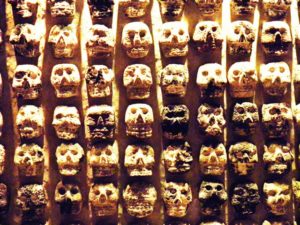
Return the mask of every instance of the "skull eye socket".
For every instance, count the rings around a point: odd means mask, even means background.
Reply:
[[[275,68],[274,67],[270,67],[269,70],[269,71],[273,73],[275,70]]]
[[[72,73],[72,69],[70,68],[66,68],[65,70],[68,75],[71,75]]]
[[[29,75],[30,78],[35,79],[36,79],[37,75],[36,73],[32,72],[30,72]]]
[[[61,195],[65,195],[66,193],[66,189],[63,187],[62,187],[58,189],[59,194]]]
[[[275,28],[274,28],[270,28],[268,31],[268,33],[274,34],[279,30]]]
[[[221,110],[222,109],[218,108],[214,110],[214,115],[218,116],[219,115],[221,114]]]
[[[171,35],[171,31],[169,30],[165,30],[164,32],[164,36],[167,38]]]
[[[239,34],[240,33],[240,29],[239,28],[235,28],[234,31],[235,34]]]
[[[177,192],[175,188],[169,188],[169,192],[172,194],[175,194]]]
[[[33,150],[31,150],[30,153],[31,156],[35,156],[36,154],[37,153]]]
[[[279,32],[282,34],[286,33],[286,29],[285,28],[281,28],[280,27]]]
[[[198,28],[202,31],[206,28],[203,26],[201,26]]]
[[[134,38],[135,34],[135,32],[134,31],[130,31],[129,30],[128,35],[132,40]]]
[[[220,76],[222,73],[223,72],[219,69],[218,68],[215,72],[217,76]]]
[[[23,151],[19,151],[18,155],[21,157],[25,156],[24,155],[24,152]]]
[[[237,107],[237,112],[240,114],[244,114],[245,112],[244,108],[240,107]]]
[[[103,31],[101,30],[96,30],[94,33],[94,35],[96,35],[100,37],[105,37],[106,35],[107,34]]]
[[[31,29],[27,28],[27,33],[29,34],[33,33],[31,31]]]
[[[235,190],[235,194],[240,196],[244,195],[244,189],[242,188],[237,188],[239,189]]]
[[[268,196],[275,196],[276,195],[276,191],[275,190],[271,190],[268,192]]]
[[[269,112],[271,115],[280,114],[280,109],[278,108],[273,108],[269,110]]]
[[[77,155],[78,153],[79,152],[75,149],[72,149],[71,152],[72,155]]]
[[[95,190],[94,193],[96,195],[100,195],[100,191],[99,190]]]
[[[222,156],[223,154],[223,150],[219,149],[218,148],[215,152],[217,156]]]
[[[250,107],[246,110],[251,113],[252,113],[256,112],[256,108],[254,107]]]
[[[62,156],[66,154],[67,150],[66,149],[62,149],[60,152],[60,153]]]
[[[254,75],[255,74],[254,70],[249,70],[248,73],[248,75]]]
[[[184,34],[184,30],[182,29],[180,29],[178,33],[179,35],[183,35]]]
[[[68,31],[64,31],[63,34],[68,37],[69,35],[70,37],[70,33]]]
[[[112,195],[112,191],[110,190],[106,190],[106,195],[108,196]]]
[[[208,75],[208,71],[202,71],[202,74],[203,76],[207,76]]]
[[[206,185],[205,188],[207,191],[211,191],[213,189],[211,185]]]
[[[145,30],[141,30],[139,34],[140,34],[140,38],[141,36],[142,38],[146,36],[146,31]]]
[[[213,26],[212,29],[213,32],[216,32],[217,31],[217,27],[215,26]]]
[[[233,73],[234,76],[238,76],[239,75],[239,71],[238,70],[234,70]]]
[[[283,191],[280,193],[284,195],[289,195],[289,193],[290,193],[288,189]]]
[[[62,76],[63,74],[63,69],[57,69],[55,74],[59,76]]]
[[[74,195],[78,193],[79,191],[77,187],[72,187],[70,191],[72,195],[73,194]]]
[[[216,188],[217,192],[218,191],[224,190],[223,189],[221,185],[217,185]]]
[[[109,156],[112,155],[112,151],[110,149],[106,149],[105,154]]]
[[[204,149],[202,152],[203,155],[205,156],[209,156],[211,151],[211,150],[207,148],[208,149]]]
[[[183,195],[187,195],[188,191],[187,193],[187,190],[181,190],[181,194]]]
[[[137,112],[136,108],[131,108],[131,110],[130,110],[132,114],[135,114]]]
[[[245,34],[247,34],[247,35],[251,33],[251,30],[247,28],[245,30]]]
[[[62,119],[64,117],[63,114],[59,113],[56,115],[56,119]]]
[[[22,79],[25,75],[27,73],[23,72],[17,72],[15,75],[16,78],[18,79]]]
[[[148,113],[148,109],[146,108],[141,108],[143,114],[147,114]]]
[[[285,72],[285,68],[284,67],[280,67],[279,70],[281,73]]]

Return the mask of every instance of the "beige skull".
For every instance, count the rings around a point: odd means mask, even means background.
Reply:
[[[124,10],[125,15],[130,18],[136,18],[144,16],[147,10],[149,3],[150,5],[150,0],[119,0],[119,4]]]
[[[281,18],[285,17],[290,7],[292,0],[283,0],[285,1],[277,0],[263,0],[262,3],[263,3],[263,7],[267,15],[272,18]]]
[[[0,177],[3,173],[5,168],[6,156],[6,151],[3,145],[0,144]]]

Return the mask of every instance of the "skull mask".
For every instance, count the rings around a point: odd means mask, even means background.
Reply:
[[[124,71],[123,78],[123,83],[126,88],[127,92],[127,95],[129,99],[144,99],[149,98],[150,94],[150,89],[153,83],[152,78],[151,69],[147,65],[141,64],[134,64],[126,67]]]
[[[112,17],[113,11],[114,0],[87,0],[88,3],[91,16],[94,21],[100,21],[103,19],[107,18]]]
[[[3,145],[0,144],[0,177],[3,173],[5,168],[6,155],[6,151]]]
[[[66,184],[61,181],[57,184],[55,191],[55,202],[59,204],[60,206],[60,212],[63,214],[79,214],[81,210],[83,201],[81,191],[78,185],[74,184],[69,184],[71,183]]]
[[[260,203],[260,198],[257,184],[255,183],[242,183],[234,186],[233,188],[231,202],[237,213],[241,214],[242,215],[249,215],[254,214],[256,210],[256,206]]]
[[[264,183],[263,187],[263,191],[265,195],[265,198],[266,204],[270,212],[275,215],[285,215],[287,212],[291,198],[290,188],[289,185],[282,183],[275,182],[273,183]]]
[[[166,95],[173,96],[184,97],[186,93],[187,86],[189,79],[189,72],[186,66],[178,64],[169,64],[164,68],[162,69],[160,73],[161,79],[161,84],[163,91]]]
[[[139,103],[135,103],[137,104],[133,104],[129,105],[127,109],[125,115],[126,131],[126,135],[138,138],[148,138],[152,136],[152,125],[154,121],[154,118],[152,109],[150,105]]]
[[[85,78],[89,95],[94,98],[106,97],[111,95],[112,91],[111,88],[112,82],[114,79],[114,72],[106,66],[104,65],[93,65],[87,68]]]
[[[231,8],[233,13],[239,16],[249,15],[254,13],[255,8],[257,5],[259,1],[260,0],[231,0]]]
[[[4,183],[0,183],[0,215],[2,214],[6,214],[7,211],[9,206],[9,194],[7,186]]]
[[[64,18],[73,17],[75,13],[75,0],[48,0],[48,4],[49,2],[51,16],[57,18]]]
[[[162,25],[161,31],[159,37],[159,43],[162,51],[165,57],[169,58],[170,57],[179,57],[186,56],[188,52],[188,43],[190,39],[189,35],[188,30],[187,24],[178,21],[174,21],[172,22],[167,22]]]
[[[55,58],[72,58],[74,55],[75,48],[77,47],[78,42],[76,34],[76,27],[73,25],[66,25],[68,26],[60,25],[55,25],[51,28],[48,41],[52,46]]]
[[[197,50],[200,52],[211,52],[217,49],[222,49],[223,35],[220,25],[219,26],[218,22],[212,21],[202,21],[197,23],[193,36],[193,40],[194,40],[197,46]]]
[[[252,50],[252,44],[255,40],[255,29],[252,23],[242,20],[238,21],[232,22],[228,33],[228,41],[229,53],[232,55],[246,55],[251,54]]]
[[[263,24],[262,31],[262,35],[261,42],[263,46],[264,51],[266,55],[277,56],[283,56],[287,54],[288,52],[289,47],[292,41],[291,34],[289,26],[286,22],[280,21],[273,21],[271,22],[264,22]]]
[[[206,103],[201,105],[198,109],[198,113],[197,120],[199,124],[201,131],[210,136],[217,136],[222,134],[226,123],[224,116],[224,111],[222,107],[220,106],[214,106]]]
[[[285,17],[290,7],[292,1],[290,0],[283,0],[285,1],[277,0],[263,0],[262,3],[263,3],[263,7],[267,15],[272,18],[281,18]]]
[[[119,0],[119,3],[120,5],[124,10],[125,15],[130,18],[136,18],[144,16],[147,10],[150,0]]]
[[[42,109],[33,105],[25,105],[20,108],[16,118],[16,122],[19,133],[21,137],[22,138],[27,139],[31,139],[40,137],[43,133],[43,116]]]
[[[194,0],[198,7],[202,16],[211,16],[215,14],[216,12],[220,10],[222,4],[222,0]]]
[[[71,143],[67,144],[63,143],[57,147],[56,151],[56,155],[58,167],[60,174],[64,176],[73,176],[79,173],[80,169],[80,163],[84,155],[84,151],[82,147],[77,143],[73,144]]]
[[[23,98],[24,99],[34,99],[39,98],[41,94],[42,84],[41,76],[42,74],[40,69],[36,66],[27,64],[28,65],[18,65],[16,68],[13,79],[12,84],[13,89],[17,96],[19,97],[19,96]]]
[[[201,206],[201,211],[203,215],[210,216],[215,216],[220,214],[221,212],[222,206],[225,202],[227,199],[227,193],[223,184],[221,183],[215,182],[211,182],[203,181],[200,186],[199,194],[199,198]]]
[[[230,88],[230,95],[235,98],[249,98],[254,96],[258,79],[257,76],[255,66],[250,62],[245,62],[238,62],[233,64],[230,68],[228,72],[228,80]]]
[[[154,151],[152,147],[148,145],[128,145],[125,151],[125,156],[124,165],[127,169],[129,176],[152,176],[152,172],[154,165],[155,161],[154,156]]]
[[[31,143],[33,144],[21,144],[23,145],[17,147],[15,153],[14,158],[14,162],[17,167],[18,167],[19,175],[27,177],[28,176],[41,176],[43,175],[44,167],[44,151],[41,147],[36,144]]]
[[[291,75],[289,67],[287,63],[283,62],[273,62],[275,63],[262,64],[260,68],[260,79],[265,91],[268,95],[275,96],[282,96],[286,94],[289,84],[290,86],[291,80]]]
[[[156,204],[157,196],[157,192],[155,188],[155,187],[150,184],[142,183],[134,183],[126,186],[125,190],[123,192],[123,197],[125,202],[125,206],[129,215],[139,218],[143,218],[148,216],[153,213],[155,202]]]
[[[254,169],[256,164],[258,161],[257,147],[253,144],[249,142],[239,142],[235,144],[230,146],[229,151],[228,157],[233,167],[235,174],[240,175],[247,175],[251,174]]]
[[[17,15],[21,17],[23,19],[25,19],[33,17],[36,12],[37,8],[37,0],[8,0],[8,2],[12,5],[13,9]]]
[[[257,105],[254,103],[248,102],[244,102],[242,103],[236,103],[233,110],[232,120],[235,131],[238,135],[245,136],[250,135],[255,133],[256,127],[259,121],[259,117]]]
[[[161,121],[163,133],[164,137],[165,137],[172,140],[177,139],[183,139],[186,135],[188,131],[189,123],[189,110],[186,105],[167,105],[169,106],[164,106],[161,114]]]
[[[268,104],[263,104],[262,109],[262,120],[266,136],[270,138],[277,138],[286,137],[289,133],[290,128],[290,124],[292,120],[292,112],[287,103],[272,103]]]
[[[167,182],[163,184],[162,197],[166,207],[168,216],[177,217],[182,217],[186,216],[188,207],[192,201],[192,191],[190,185],[187,183],[183,183]]]
[[[86,138],[90,141],[98,141],[106,139],[109,139],[113,138],[114,134],[115,126],[115,115],[114,110],[111,106],[107,105],[99,105],[97,106],[92,106],[88,108],[86,115],[85,120]]]
[[[272,143],[269,145],[265,145],[264,148],[263,161],[264,161],[267,172],[270,174],[280,175],[285,174],[290,170],[292,162],[293,162],[294,158],[294,156],[292,152],[289,144]]]
[[[188,1],[186,0],[159,0],[160,5],[161,13],[163,16],[175,19],[179,19],[182,15],[184,10],[185,4]]]
[[[55,89],[55,93],[57,98],[66,98],[73,97],[78,95],[78,89],[80,85],[80,76],[78,68],[73,64],[58,64],[53,67],[51,75],[51,83]]]
[[[227,81],[226,76],[221,65],[216,63],[209,63],[203,65],[199,67],[197,75],[197,84],[199,88],[201,97],[209,97],[213,98],[218,97],[222,97],[224,93],[224,91]]]
[[[224,173],[227,162],[227,158],[225,146],[220,143],[216,145],[202,145],[200,151],[199,160],[201,172],[205,175],[211,175],[216,176],[221,175]]]
[[[31,24],[26,23],[24,24],[17,24],[13,29],[10,36],[9,41],[14,47],[14,48],[19,55],[32,58],[33,57],[38,57],[40,54],[39,45],[41,37],[41,36],[38,32],[35,26]]]

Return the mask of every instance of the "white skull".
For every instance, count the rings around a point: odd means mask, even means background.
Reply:
[[[185,0],[159,0],[161,10],[161,14],[166,17],[173,18],[179,18],[182,16],[185,6],[185,5],[187,1]]]
[[[292,0],[283,0],[285,1],[279,0],[263,0],[262,3],[263,3],[263,7],[267,15],[272,18],[281,18],[285,17],[290,7]]]
[[[112,17],[113,14],[114,0],[87,0],[87,4],[88,2],[90,12],[93,22],[98,23],[103,23],[103,20],[106,20],[104,19]]]
[[[79,129],[81,125],[79,112],[77,108],[76,107],[66,106],[57,106],[54,111],[52,124],[54,127],[57,135],[59,139],[69,140],[77,138]]]
[[[41,70],[36,66],[34,65],[24,64],[26,65],[19,65],[16,67],[12,83],[12,86],[14,91],[19,98],[19,96],[25,99],[35,99],[40,97],[41,93],[42,86],[42,82],[41,78],[42,74]]]
[[[220,10],[222,4],[222,0],[194,0],[198,7],[202,16],[211,16],[215,14],[216,12]]]
[[[3,173],[5,168],[6,155],[6,151],[3,145],[0,144],[0,177]]]
[[[149,98],[150,94],[150,89],[153,83],[152,77],[151,70],[147,65],[141,64],[133,64],[128,66],[127,66],[124,71],[123,78],[123,83],[127,90],[127,95],[129,99],[142,99]]]
[[[66,176],[73,176],[79,173],[80,169],[80,163],[84,155],[84,151],[82,147],[77,143],[63,143],[57,147],[56,151],[56,155],[58,167],[60,174]]]
[[[152,136],[152,125],[154,121],[153,111],[150,105],[145,104],[141,103],[135,103],[137,104],[132,104],[128,106],[125,114],[126,132],[127,136],[132,136],[138,138],[148,138]]]
[[[248,15],[252,15],[254,12],[255,8],[257,5],[259,1],[260,0],[231,0],[231,6],[232,12],[236,15],[241,16]]]
[[[78,94],[78,89],[80,85],[80,76],[79,71],[76,65],[72,64],[58,64],[53,67],[51,74],[51,83],[54,87],[57,98],[67,98],[75,96],[79,95]]]
[[[74,0],[47,0],[49,5],[51,16],[55,18],[66,18],[73,17],[75,13],[76,9],[76,1]]]
[[[119,4],[124,10],[125,15],[130,18],[136,18],[144,16],[147,10],[149,3],[150,5],[150,0],[119,0]]]
[[[33,17],[36,12],[37,8],[37,0],[8,0],[8,2],[12,5],[13,9],[16,13],[19,16],[23,19],[25,19]]]
[[[23,144],[17,147],[15,153],[14,158],[14,162],[17,167],[18,167],[19,175],[22,176],[41,176],[43,175],[44,167],[44,151],[41,147],[36,144],[31,143],[33,144]]]
[[[71,58],[74,56],[75,48],[76,48],[78,44],[78,40],[76,34],[76,28],[75,26],[70,24],[71,25],[55,25],[51,28],[48,41],[52,46],[55,58]]]
[[[162,25],[161,30],[159,36],[159,43],[162,51],[165,57],[169,58],[170,57],[177,57],[186,56],[188,52],[188,43],[190,39],[187,25],[183,22],[177,21],[173,21],[171,22],[167,22]]]
[[[266,93],[272,96],[281,96],[285,95],[291,82],[291,75],[289,67],[287,63],[283,62],[273,62],[275,63],[262,64],[260,67],[260,80],[263,85],[264,89]]]

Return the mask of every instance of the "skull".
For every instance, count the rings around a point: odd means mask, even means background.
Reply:
[[[152,147],[148,145],[128,145],[125,151],[125,154],[124,165],[127,169],[129,176],[152,176],[152,172],[154,165],[155,161],[154,156],[154,151]]]
[[[108,105],[98,105],[96,106],[92,106],[87,109],[86,118],[85,116],[85,121],[86,139],[93,142],[108,139],[112,139],[114,135],[115,126],[115,115],[113,107]]]
[[[289,144],[272,143],[264,146],[264,149],[263,160],[265,164],[266,169],[269,174],[281,175],[286,173],[290,170],[292,162],[293,162],[294,158],[294,156],[292,152]]]
[[[48,0],[51,16],[57,18],[66,17],[64,18],[73,17],[74,15],[76,10],[75,9],[75,0]]]
[[[162,160],[164,164],[166,170],[171,173],[177,173],[186,172],[190,170],[193,159],[191,147],[187,141],[180,143],[174,143],[167,146],[164,150],[162,154]]]
[[[260,0],[231,0],[231,8],[233,13],[239,16],[242,16],[252,14],[254,13],[255,8],[257,5],[259,1]]]
[[[186,56],[188,52],[188,43],[190,39],[187,26],[188,25],[183,22],[177,21],[173,21],[171,22],[167,22],[162,25],[161,31],[159,37],[159,43],[162,51],[165,57],[169,58],[170,57],[179,57]]]
[[[136,18],[144,16],[147,10],[149,3],[150,5],[150,0],[119,0],[119,4],[124,10],[125,15],[130,18]]]
[[[105,184],[93,184],[91,188],[90,189],[89,195],[89,199],[94,215],[99,217],[108,216],[114,215],[117,211],[119,197],[119,193],[117,188],[115,187],[113,183],[109,183]]]
[[[0,183],[0,215],[2,214],[6,214],[7,210],[8,212],[9,204],[9,192],[7,187],[4,183]]]
[[[20,137],[26,139],[31,139],[40,137],[43,133],[43,113],[41,108],[33,105],[23,105],[19,110],[16,119],[16,123],[19,133]]]
[[[278,220],[264,220],[262,224],[263,225],[290,225],[292,224],[288,221]],[[294,222],[293,224],[296,225],[298,224]]]
[[[277,0],[263,0],[262,3],[263,3],[263,7],[267,15],[272,18],[281,18],[285,17],[290,7],[292,1],[290,0],[283,0],[285,1]]]
[[[229,69],[228,74],[228,80],[230,88],[230,93],[232,97],[237,98],[249,98],[254,96],[258,79],[257,76],[255,67],[253,63],[244,61],[245,62],[237,62],[232,65]]]
[[[150,138],[152,135],[152,125],[154,121],[154,119],[153,112],[151,106],[146,104],[140,103],[135,103],[137,104],[132,104],[128,106],[125,115],[126,131],[126,135],[138,138]]]
[[[118,148],[116,144],[113,145],[109,144],[95,144],[97,145],[92,145],[91,148],[89,152],[88,163],[91,167],[93,171],[93,176],[96,177],[106,177],[111,176],[117,173],[119,161],[119,155]]]
[[[202,145],[200,151],[199,159],[200,167],[201,172],[205,175],[211,175],[216,176],[221,175],[224,173],[227,162],[227,156],[225,146],[221,143],[218,144]]]
[[[129,99],[144,99],[149,98],[150,94],[150,90],[153,83],[152,78],[151,69],[147,65],[141,64],[133,64],[128,66],[127,66],[124,71],[123,78],[123,83],[127,90],[127,95]]]
[[[211,16],[215,14],[216,12],[220,10],[222,4],[222,0],[194,0],[198,7],[202,16]]]
[[[85,78],[89,95],[94,98],[98,98],[110,96],[112,92],[111,88],[112,82],[114,79],[114,72],[106,66],[104,65],[93,65],[87,68]]]
[[[125,206],[129,215],[139,218],[143,218],[148,216],[153,213],[155,203],[157,199],[157,192],[154,186],[150,184],[144,183],[131,183],[133,184],[128,184],[123,192],[123,198],[125,202]]]
[[[277,215],[285,215],[287,212],[288,208],[291,198],[290,188],[288,184],[280,183],[276,182],[270,183],[265,182],[263,186],[263,191],[265,195],[265,199],[268,209],[272,214]]]
[[[224,73],[224,71],[221,65],[216,63],[209,63],[203,65],[199,67],[197,74],[197,84],[199,88],[201,97],[209,97],[213,98],[217,97],[221,97],[223,96],[227,81],[226,77],[226,73]]]
[[[258,163],[258,158],[257,149],[256,145],[252,144],[253,143],[242,141],[244,142],[239,142],[235,144],[230,146],[229,151],[228,157],[233,167],[235,174],[240,175],[246,175],[244,176],[251,174],[255,167],[256,163]]]
[[[13,9],[17,15],[24,19],[30,18],[33,17],[36,12],[37,8],[37,0],[8,0],[8,2],[12,5]]]
[[[187,183],[183,183],[167,182],[163,184],[162,197],[167,211],[167,215],[173,217],[182,217],[186,216],[188,208],[192,201],[192,191],[190,185]]]
[[[27,177],[28,176],[42,176],[44,171],[44,151],[41,147],[36,144],[30,143],[32,144],[23,144],[17,147],[15,153],[14,158],[14,162],[17,167],[18,167],[19,175]]]
[[[53,67],[51,75],[51,83],[54,87],[57,98],[66,98],[73,97],[78,95],[78,89],[80,85],[80,76],[79,71],[76,65],[72,64],[58,64]]]
[[[231,202],[237,213],[241,214],[242,215],[249,215],[254,214],[256,210],[256,206],[260,203],[260,197],[257,184],[249,182],[250,183],[242,183],[238,184],[233,187]]]
[[[258,106],[254,103],[248,102],[245,102],[241,103],[236,103],[233,110],[232,120],[234,127],[236,133],[242,136],[247,136],[255,133],[256,128],[259,121]]]
[[[42,85],[42,81],[41,79],[42,73],[40,69],[37,66],[33,65],[25,64],[27,65],[18,65],[16,68],[13,79],[12,84],[13,89],[16,94],[24,99],[35,99],[40,97],[41,93]]]
[[[263,49],[266,55],[277,56],[283,56],[287,54],[288,52],[289,47],[292,41],[291,34],[289,26],[286,22],[280,21],[273,21],[271,22],[264,22],[263,24],[262,31],[262,35],[261,42],[263,46]]]
[[[195,28],[193,36],[193,40],[194,40],[197,46],[197,50],[200,52],[211,52],[217,49],[221,49],[222,47],[223,38],[223,34],[220,26],[218,22],[212,21],[200,21],[202,22],[198,22]]]
[[[80,164],[81,161],[84,155],[84,151],[82,147],[77,143],[63,143],[57,147],[56,151],[56,155],[58,167],[60,174],[64,176],[73,176],[79,173],[80,169],[81,169]]]
[[[262,120],[266,136],[270,138],[277,138],[286,137],[289,133],[290,128],[290,124],[292,120],[292,113],[290,108],[288,104],[286,103],[272,103],[268,104],[263,104],[262,109]]]
[[[93,57],[106,57],[110,56],[113,52],[114,51],[115,41],[114,36],[112,30],[104,25],[96,24],[90,28],[90,29],[87,35],[88,35],[88,39],[86,43],[86,45],[88,56]]]
[[[79,214],[81,210],[83,201],[81,191],[78,185],[74,184],[69,184],[71,183],[66,184],[61,181],[56,185],[55,194],[55,202],[59,204],[60,206],[60,212],[63,214]]]
[[[123,29],[122,36],[122,45],[125,50],[128,57],[133,58],[143,58],[147,56],[153,43],[152,37],[149,29],[148,25],[142,22],[132,22],[127,24],[126,24]]]
[[[112,17],[113,11],[114,0],[90,0],[86,1],[88,2],[90,13],[93,20],[99,20],[97,21],[110,17]]]
[[[252,44],[255,40],[255,29],[252,23],[248,21],[244,20],[242,20],[238,21],[232,22],[228,33],[228,41],[229,53],[232,55],[247,55],[251,54],[252,50]]]
[[[273,62],[275,63],[262,64],[260,67],[260,79],[265,91],[268,95],[275,96],[282,96],[286,94],[289,84],[290,86],[291,80],[291,75],[289,67],[287,63],[283,62]]]
[[[186,93],[187,86],[189,81],[189,72],[186,66],[178,64],[168,64],[167,66],[162,69],[160,73],[161,79],[161,84],[163,92],[167,95],[172,96],[184,97]]]
[[[161,115],[161,121],[163,133],[164,137],[165,137],[172,140],[177,139],[182,139],[187,135],[189,124],[189,110],[186,105],[168,105],[163,107]]]
[[[74,56],[75,48],[76,48],[78,44],[78,40],[76,34],[76,27],[73,25],[55,25],[51,28],[48,41],[52,46],[55,58],[71,58]]]
[[[6,151],[3,145],[0,144],[0,177],[3,173],[5,168],[6,155]]]
[[[199,194],[199,198],[201,206],[202,214],[206,216],[215,216],[220,214],[222,207],[222,205],[226,202],[227,198],[227,193],[223,184],[218,182],[213,182],[203,181],[200,186]]]
[[[180,18],[182,15],[184,10],[185,4],[188,1],[186,0],[159,0],[161,12],[162,15],[166,17],[175,18]]]
[[[79,112],[78,111],[76,107],[72,106],[57,106],[54,111],[53,119],[52,124],[54,127],[57,135],[59,139],[69,140],[77,138],[79,129],[81,125]]]
[[[201,131],[203,131],[206,135],[213,136],[217,136],[222,134],[226,123],[224,116],[224,111],[222,107],[220,106],[215,106],[204,103],[198,108],[198,113],[197,120],[199,124]]]
[[[40,54],[39,45],[41,37],[41,35],[37,30],[35,26],[31,24],[26,23],[24,24],[17,24],[13,29],[10,36],[9,41],[14,47],[14,48],[19,55],[32,58],[33,57],[38,57]]]

